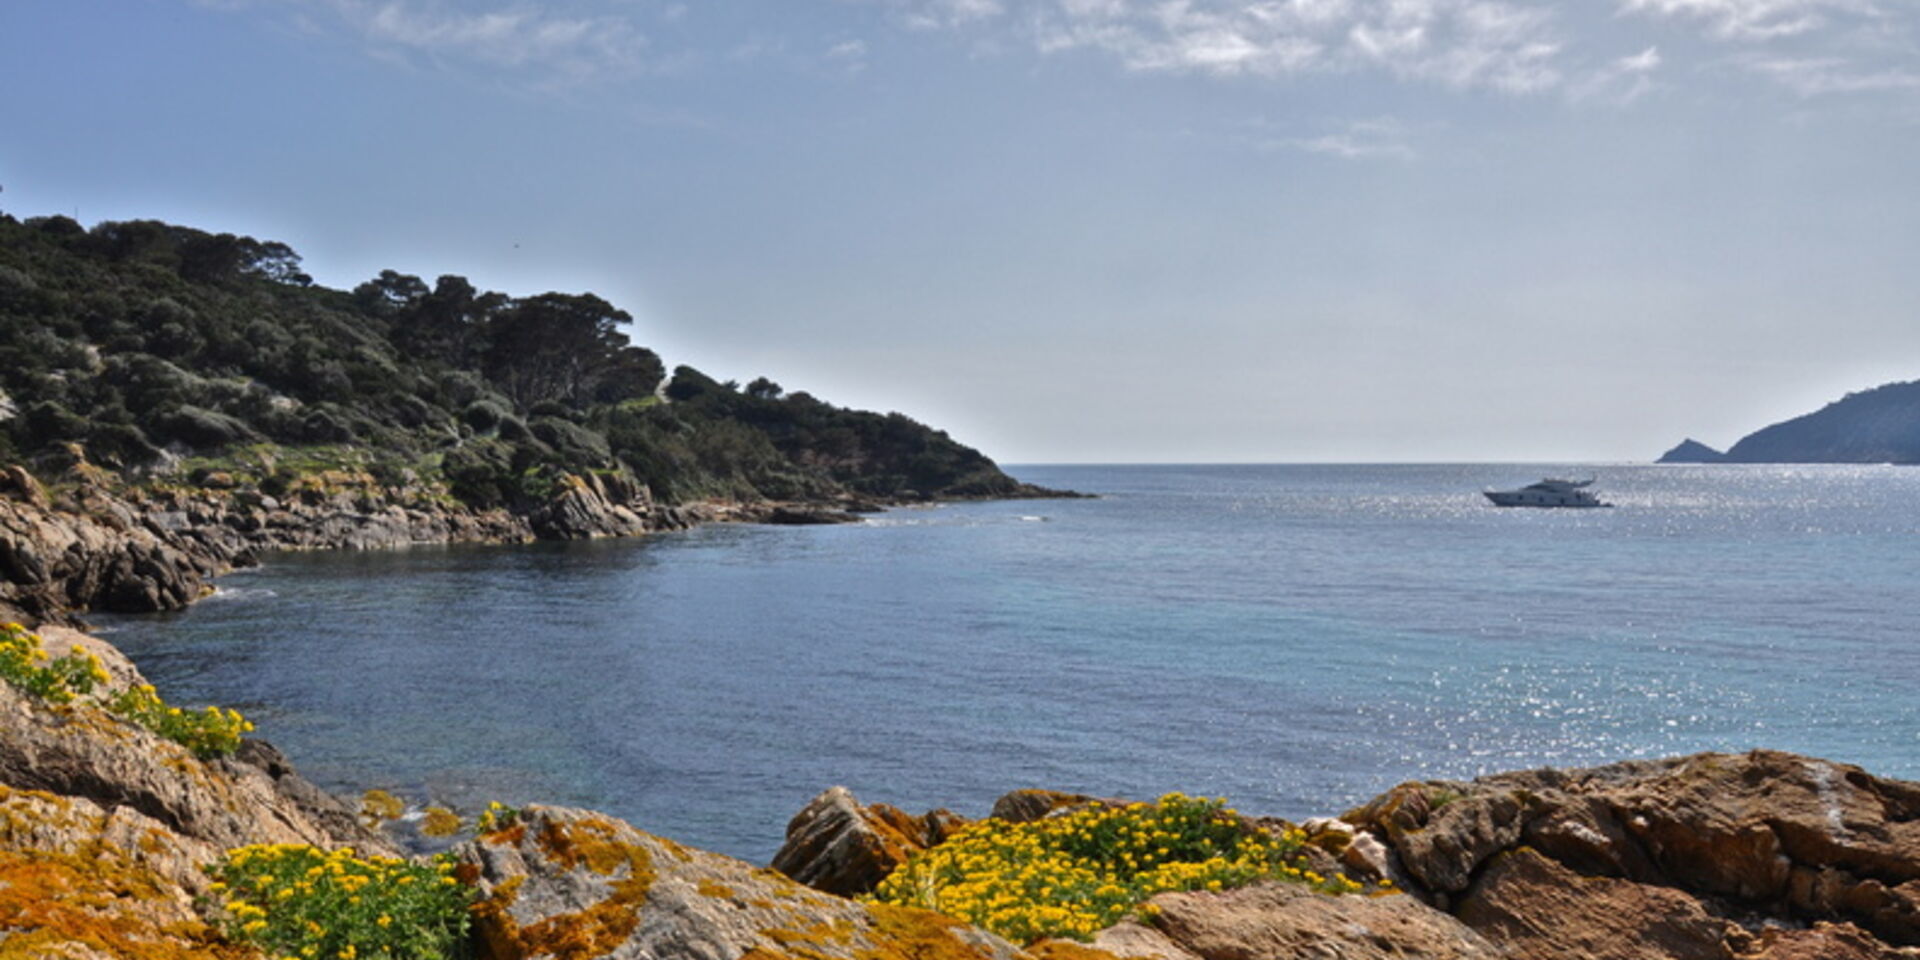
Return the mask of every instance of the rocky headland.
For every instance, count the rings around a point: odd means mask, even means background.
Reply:
[[[1920,463],[1920,381],[1892,383],[1850,394],[1818,410],[1765,427],[1743,437],[1723,452],[1689,438],[1661,456],[1658,463]]]

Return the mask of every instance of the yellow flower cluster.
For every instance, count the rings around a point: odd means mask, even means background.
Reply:
[[[91,693],[96,686],[107,683],[109,677],[99,659],[90,652],[77,650],[57,658],[51,658],[43,648],[41,638],[18,623],[0,623],[0,678],[50,703],[64,704]]]
[[[54,659],[43,649],[41,638],[17,623],[0,624],[0,678],[52,704],[68,704],[109,682],[110,677],[97,655],[79,649]],[[199,711],[188,711],[166,704],[150,684],[125,689],[102,704],[111,712],[184,745],[203,758],[227,754],[238,748],[241,736],[255,728],[237,712],[209,706]]]
[[[238,748],[243,734],[254,730],[254,726],[237,711],[210,706],[198,711],[190,711],[168,705],[151,685],[141,685],[125,689],[108,703],[111,711],[187,747],[200,757],[207,758],[229,754]]]
[[[1301,854],[1305,837],[1296,830],[1277,835],[1247,825],[1221,800],[1169,794],[1154,804],[1137,803],[1122,807],[1091,807],[1066,815],[1018,825],[991,819],[972,824],[939,846],[915,855],[879,885],[872,898],[882,902],[933,909],[966,920],[1020,943],[1055,936],[1089,941],[1094,933],[1132,915],[1150,920],[1154,911],[1140,906],[1154,894],[1167,891],[1227,889],[1267,878],[1306,883],[1328,892],[1354,892],[1361,887],[1343,877],[1325,878],[1306,869]]]
[[[209,869],[216,881],[210,886],[226,919],[227,936],[258,947],[270,957],[303,960],[355,960],[360,957],[408,960],[440,960],[461,955],[467,937],[469,891],[452,876],[452,862],[444,858],[428,863],[381,857],[359,858],[351,848],[328,852],[307,845],[264,845],[237,848]]]
[[[475,820],[474,829],[475,834],[489,833],[510,828],[518,823],[520,818],[520,810],[493,800]]]

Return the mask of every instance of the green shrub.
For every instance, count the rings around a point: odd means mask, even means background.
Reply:
[[[161,736],[181,744],[203,759],[227,755],[239,747],[242,735],[255,728],[236,711],[209,706],[195,712],[166,704],[150,684],[125,689],[107,702],[107,707],[111,712],[140,725]]]
[[[27,693],[51,703],[62,704],[91,693],[97,685],[105,683],[108,677],[98,658],[85,651],[74,651],[57,658],[50,658],[42,647],[40,637],[17,623],[0,624],[0,677]]]
[[[237,848],[206,869],[214,877],[213,892],[222,899],[215,906],[228,936],[274,957],[356,960],[376,957],[400,960],[450,960],[467,955],[470,889],[453,879],[451,858],[442,856],[428,864],[389,858],[357,858],[349,848],[329,853],[307,845],[264,845]]]
[[[0,678],[51,704],[66,704],[88,695],[110,679],[98,658],[89,652],[77,650],[52,659],[43,648],[41,638],[17,623],[0,624]],[[149,684],[122,690],[103,704],[110,712],[184,746],[203,759],[229,754],[239,747],[241,735],[254,729],[238,712],[210,706],[195,712],[167,705]]]
[[[930,909],[958,917],[1020,943],[1055,936],[1089,941],[1094,933],[1130,916],[1153,914],[1140,906],[1155,893],[1184,890],[1222,890],[1266,879],[1300,882],[1329,893],[1356,892],[1362,887],[1343,877],[1322,877],[1308,869],[1302,855],[1305,839],[1297,829],[1277,835],[1246,825],[1220,801],[1169,794],[1155,804],[1136,803],[1123,807],[1091,807],[1067,815],[1021,824],[992,819],[970,825],[939,846],[914,855],[880,884],[872,897],[879,902]]]

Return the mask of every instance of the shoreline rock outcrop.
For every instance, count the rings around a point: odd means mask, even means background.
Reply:
[[[771,868],[805,885],[827,893],[850,897],[869,893],[912,854],[940,844],[970,821],[942,808],[916,817],[888,804],[861,805],[847,788],[835,785],[817,796],[788,823],[785,842],[771,862]]]
[[[250,486],[231,486],[211,474],[190,485],[129,486],[88,465],[79,454],[52,493],[17,465],[0,474],[0,619],[77,624],[76,614],[91,611],[137,613],[180,609],[211,593],[214,577],[255,563],[259,554],[271,550],[381,549],[423,544],[496,543],[631,537],[719,522],[810,524],[860,522],[853,510],[875,509],[870,500],[811,503],[710,501],[675,505],[658,505],[647,488],[621,473],[565,475],[547,501],[522,511],[472,509],[420,489],[385,487],[369,474],[329,470],[299,478],[277,497]]]
[[[1857,767],[1773,751],[1758,750],[1743,755],[1705,754],[1568,771],[1540,770],[1495,775],[1467,782],[1406,783],[1343,817],[1379,839],[1411,880],[1408,891],[1455,915],[1521,957],[1743,958],[1832,949],[1832,956],[1920,957],[1920,784],[1876,777]],[[1869,954],[1854,949],[1863,936],[1877,944]]]

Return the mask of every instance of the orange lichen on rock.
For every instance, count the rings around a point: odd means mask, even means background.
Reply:
[[[72,955],[77,947],[83,955],[146,960],[224,960],[247,955],[248,951],[221,942],[217,934],[187,911],[161,879],[119,855],[116,849],[102,843],[95,849],[66,854],[43,851],[0,851],[0,960],[23,960]]]
[[[549,820],[535,838],[539,849],[564,870],[583,868],[612,880],[609,896],[577,912],[559,914],[522,926],[515,920],[510,909],[525,877],[513,877],[501,883],[491,896],[474,907],[476,921],[491,957],[552,957],[556,960],[586,960],[608,954],[631,935],[639,922],[639,911],[655,879],[651,855],[644,848],[617,840],[615,824],[594,817],[568,822]],[[523,825],[511,829],[524,832]],[[486,841],[497,842],[493,834]]]
[[[1122,960],[1115,954],[1074,941],[1058,939],[1047,939],[1027,947],[1026,952],[1036,960]]]

